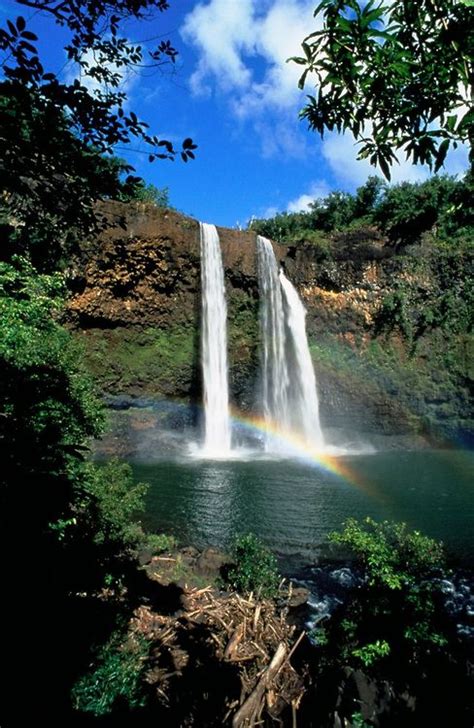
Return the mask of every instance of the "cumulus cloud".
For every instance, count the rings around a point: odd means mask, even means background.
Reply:
[[[336,178],[344,182],[345,186],[350,188],[364,184],[368,176],[376,174],[382,176],[381,171],[370,164],[368,160],[357,160],[358,147],[355,142],[353,135],[349,133],[343,134],[332,133],[327,136],[322,145],[322,153],[329,165]],[[403,152],[398,153],[399,164],[393,164],[391,168],[391,183],[398,183],[402,181],[415,182],[420,182],[430,177],[430,171],[427,166],[413,165],[411,161],[406,160]],[[468,148],[464,145],[460,145],[456,150],[452,150],[447,156],[444,167],[440,172],[456,175],[466,171],[468,164]]]
[[[328,195],[330,191],[329,185],[323,180],[312,183],[308,191],[304,193],[297,198],[289,202],[287,206],[287,211],[291,213],[297,212],[308,211],[310,203],[314,202],[317,199],[322,198]]]
[[[197,95],[225,94],[234,119],[243,125],[250,123],[261,142],[261,153],[264,158],[282,154],[294,157],[307,155],[311,145],[317,145],[317,135],[306,135],[303,124],[296,122],[298,111],[304,103],[304,93],[297,88],[302,66],[286,62],[289,57],[301,54],[301,43],[305,36],[318,29],[318,20],[313,17],[315,0],[202,0],[186,15],[181,33],[184,40],[197,51],[197,66],[190,79],[191,91]],[[328,164],[337,183],[345,188],[352,188],[364,183],[368,176],[377,172],[367,160],[357,161],[357,150],[352,135],[328,134],[321,144],[321,154]],[[430,175],[427,168],[411,165],[400,153],[400,162],[392,167],[392,181],[422,181]],[[448,156],[445,170],[454,174],[466,168],[465,151],[461,148]],[[288,204],[303,209],[308,200],[304,195]]]
[[[209,95],[217,91],[227,94],[230,108],[235,118],[244,123],[250,120],[262,140],[262,152],[265,157],[284,151],[292,156],[301,154],[304,147],[303,130],[297,124],[283,130],[282,121],[296,120],[302,94],[296,85],[302,68],[286,60],[291,56],[300,54],[302,39],[316,26],[313,16],[314,0],[276,0],[272,2],[259,0],[212,0],[198,4],[186,17],[181,32],[184,40],[195,48],[198,54],[197,67],[190,79],[191,91],[197,95]]]
[[[193,93],[209,93],[214,83],[227,91],[246,87],[251,81],[252,72],[245,62],[244,55],[254,52],[254,0],[239,0],[235,2],[224,0],[212,0],[207,4],[199,4],[186,16],[181,33],[185,41],[195,46],[200,55],[196,71],[192,75],[190,81]]]

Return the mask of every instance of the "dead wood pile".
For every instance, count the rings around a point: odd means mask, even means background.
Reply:
[[[304,634],[295,637],[295,628],[286,622],[286,608],[278,608],[273,600],[260,600],[251,595],[245,598],[235,593],[222,595],[209,586],[203,589],[185,588],[182,600],[182,610],[172,615],[159,614],[147,606],[139,606],[132,622],[132,630],[150,640],[152,659],[146,677],[149,684],[155,689],[158,700],[164,703],[171,700],[179,678],[194,670],[196,657],[188,645],[195,644],[190,635],[198,634],[206,643],[206,653],[210,662],[224,666],[239,678],[240,690],[222,697],[223,704],[222,723],[237,728],[241,728],[278,722],[283,712],[290,713],[292,726],[296,726],[296,712],[304,691],[302,678],[291,665],[291,659]],[[214,686],[208,685],[211,692]]]

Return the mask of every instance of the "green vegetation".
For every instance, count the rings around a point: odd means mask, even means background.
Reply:
[[[431,657],[441,655],[451,639],[454,626],[450,624],[442,605],[439,578],[445,563],[442,545],[416,531],[410,531],[405,524],[386,522],[378,523],[368,518],[361,522],[349,518],[342,531],[329,535],[330,543],[352,554],[361,570],[364,581],[329,623],[326,635],[326,644],[320,648],[324,652],[323,661],[337,661],[357,667],[393,670],[408,669],[407,664],[418,665],[428,663]]]
[[[306,243],[324,247],[324,240],[328,241],[328,236],[321,237],[321,233],[332,233],[336,231],[358,230],[367,231],[367,226],[374,226],[384,234],[392,244],[398,248],[423,241],[425,235],[430,234],[430,242],[446,247],[472,243],[474,220],[474,178],[470,172],[462,181],[449,176],[433,177],[423,183],[411,183],[405,182],[389,187],[380,178],[372,176],[353,194],[342,192],[332,192],[325,198],[312,201],[309,212],[281,213],[267,220],[253,220],[249,227],[256,232],[277,241],[296,244]],[[332,253],[330,249],[325,251],[326,258]]]
[[[321,335],[309,346],[319,374],[336,378],[340,391],[357,392],[358,398],[368,404],[385,401],[392,411],[394,422],[401,427],[401,431],[427,432],[436,437],[442,434],[448,438],[464,429],[471,432],[469,383],[472,379],[472,355],[468,346],[472,338],[460,337],[458,341],[450,337],[450,346],[446,347],[447,334],[440,330],[418,340],[412,353],[404,348],[396,338],[380,338],[358,346],[352,346],[340,340],[337,335]]]
[[[232,545],[231,554],[235,564],[229,569],[226,579],[233,588],[243,593],[253,592],[256,596],[267,597],[272,597],[276,596],[280,579],[275,558],[255,534],[245,534],[237,537]]]
[[[106,391],[125,391],[129,388],[138,389],[153,385],[153,391],[162,394],[188,393],[195,366],[195,335],[191,327],[177,326],[169,329],[148,328],[144,330],[134,330],[119,328],[108,331],[98,329],[88,331],[85,349],[87,365],[90,372]],[[77,338],[84,339],[82,334]]]
[[[433,166],[436,171],[442,166],[449,148],[466,141],[472,149],[474,138],[474,116],[470,106],[472,82],[473,12],[471,0],[445,0],[441,3],[430,0],[372,0],[368,3],[357,0],[321,0],[314,14],[322,18],[322,28],[308,35],[302,44],[303,55],[292,60],[305,68],[299,84],[302,89],[307,80],[316,78],[317,93],[309,96],[301,115],[322,137],[326,130],[350,131],[360,146],[359,159],[368,158],[372,164],[379,165],[386,177],[390,179],[390,165],[398,160],[394,151],[403,151],[408,159]]]
[[[121,549],[126,548],[131,549],[135,548],[146,538],[139,523],[133,519],[144,510],[144,499],[148,489],[147,485],[134,483],[131,467],[128,464],[113,460],[100,467],[89,466],[89,477],[85,483],[83,499],[78,508],[78,513],[85,511],[88,515],[90,528],[94,531],[93,540],[97,545],[107,544],[109,548]]]
[[[142,548],[149,550],[154,554],[159,554],[173,551],[177,548],[178,542],[175,536],[163,533],[157,534],[153,533],[151,534],[147,534],[142,544]]]
[[[377,588],[386,587],[391,590],[399,590],[430,576],[436,568],[442,567],[444,560],[443,545],[416,531],[409,531],[405,523],[377,522],[367,517],[362,523],[350,518],[345,524],[342,532],[332,532],[328,538],[329,542],[348,549],[353,553],[364,570],[369,586]]]
[[[148,184],[141,180],[132,186],[130,190],[125,190],[117,197],[122,201],[137,201],[151,204],[156,207],[173,209],[170,203],[168,187],[158,188],[149,182]]]
[[[102,716],[111,713],[115,705],[119,700],[127,705],[129,709],[136,709],[141,707],[145,704],[146,700],[142,675],[149,652],[149,643],[141,637],[134,635],[127,636],[118,632],[113,634],[105,646],[101,649],[94,662],[95,666],[93,670],[82,677],[73,688],[72,695],[75,708],[85,713],[91,713],[95,716]]]
[[[149,133],[147,126],[128,108],[116,69],[130,70],[142,66],[147,57],[153,65],[173,63],[177,52],[165,39],[154,49],[144,48],[118,35],[121,23],[139,20],[169,7],[163,0],[62,2],[30,0],[28,6],[62,27],[67,58],[79,64],[81,77],[102,84],[102,91],[93,93],[77,79],[68,84],[43,68],[36,46],[38,39],[22,16],[8,21],[0,33],[3,64],[0,86],[0,168],[3,184],[0,205],[2,244],[0,267],[0,434],[2,521],[3,585],[9,598],[35,609],[35,628],[27,629],[14,609],[9,626],[18,639],[5,650],[4,659],[13,666],[21,654],[49,655],[29,687],[30,701],[16,701],[18,674],[13,668],[6,677],[2,719],[26,720],[33,705],[37,720],[51,715],[52,705],[57,719],[72,723],[68,694],[88,656],[91,644],[106,644],[118,612],[130,608],[123,596],[135,549],[145,537],[139,523],[133,521],[143,505],[144,486],[134,484],[129,467],[114,462],[102,468],[87,461],[89,440],[100,435],[104,421],[103,411],[83,363],[82,348],[60,323],[66,288],[64,274],[79,243],[102,228],[105,222],[97,217],[96,200],[134,198],[167,204],[167,190],[155,190],[129,174],[133,169],[111,155],[116,144],[138,139],[148,150],[150,159],[194,158],[192,139],[185,139],[180,150]],[[103,662],[105,690],[117,695],[134,693],[136,664],[125,648]],[[10,554],[21,533],[23,546],[36,567],[23,569]],[[109,698],[100,698],[90,685],[82,693],[83,706],[95,701],[98,715]],[[110,585],[121,585],[107,604],[98,597]]]
[[[88,535],[93,543],[130,547],[135,545],[140,532],[139,526],[133,522],[133,516],[142,509],[146,486],[134,485],[129,466],[115,462],[99,469],[84,460],[88,438],[100,435],[104,422],[103,411],[82,361],[80,348],[69,333],[54,319],[53,314],[61,309],[64,286],[61,275],[39,275],[27,260],[17,258],[10,264],[0,263],[0,361],[3,375],[0,387],[0,453],[5,466],[2,475],[3,493],[11,509],[10,517],[17,513],[24,498],[32,499],[34,523],[31,533],[41,539],[48,531],[64,545]],[[21,490],[16,487],[17,481],[22,484]]]

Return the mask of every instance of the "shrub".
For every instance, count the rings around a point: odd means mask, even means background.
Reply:
[[[142,685],[141,678],[149,650],[149,643],[144,638],[140,638],[135,635],[126,639],[119,633],[115,633],[98,654],[95,668],[82,677],[75,685],[72,692],[73,701],[76,709],[98,716],[102,716],[112,712],[114,705],[118,699],[124,700],[131,709],[141,707],[145,704],[146,698]]]
[[[427,578],[434,569],[442,566],[444,562],[443,545],[417,531],[410,531],[405,523],[395,523],[386,521],[378,523],[369,517],[360,523],[354,519],[347,520],[342,531],[330,533],[329,542],[348,548],[355,556],[365,570],[370,586],[383,585],[391,589],[400,589],[403,585],[411,584],[422,578]]]
[[[368,518],[361,522],[351,518],[345,523],[342,531],[330,534],[328,541],[353,553],[364,577],[364,583],[349,595],[348,602],[335,614],[328,627],[326,654],[331,662],[367,668],[392,660],[398,670],[405,662],[414,666],[445,648],[451,633],[451,625],[444,609],[437,578],[444,563],[443,545],[416,531],[410,531],[404,523],[378,522]]]
[[[172,535],[161,533],[159,534],[146,534],[142,544],[143,548],[151,551],[156,554],[173,551],[177,547],[178,543],[177,539]]]
[[[88,475],[83,485],[85,492],[79,509],[86,521],[90,521],[90,528],[94,534],[93,539],[96,544],[114,543],[128,547],[135,547],[144,536],[139,522],[133,520],[144,508],[144,497],[148,489],[147,485],[134,483],[133,474],[130,465],[113,460],[103,466],[88,465]]]
[[[277,594],[280,577],[277,568],[276,558],[254,534],[247,534],[236,537],[231,550],[235,565],[228,570],[227,580],[235,590],[245,593],[253,592],[262,597],[273,597]]]

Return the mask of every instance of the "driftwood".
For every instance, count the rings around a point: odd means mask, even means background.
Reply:
[[[208,650],[211,645],[214,661],[221,661],[234,669],[240,680],[240,692],[223,696],[223,725],[230,725],[234,728],[249,728],[269,719],[278,721],[282,711],[286,708],[296,724],[296,711],[303,693],[303,681],[290,664],[291,658],[304,636],[304,632],[295,640],[293,627],[287,622],[285,608],[277,608],[274,601],[254,598],[253,594],[245,598],[235,593],[224,595],[206,586],[205,589],[185,588],[182,600],[183,609],[175,615],[164,615],[154,612],[150,606],[141,605],[136,611],[131,624],[131,631],[145,636],[151,643],[152,664],[145,678],[156,691],[157,700],[164,706],[169,703],[177,686],[176,680],[192,673],[194,654],[189,649],[189,637],[193,630],[205,628]],[[209,685],[210,693],[214,686]]]
[[[273,680],[283,664],[287,651],[286,647],[284,643],[280,643],[270,663],[254,689],[250,695],[236,713],[233,718],[232,723],[232,728],[239,728],[244,725],[253,726],[258,719],[262,711],[262,704],[265,694],[265,690],[269,688]]]
[[[232,659],[234,653],[239,643],[242,639],[244,632],[244,623],[240,623],[232,635],[225,649],[224,654],[225,659]]]

